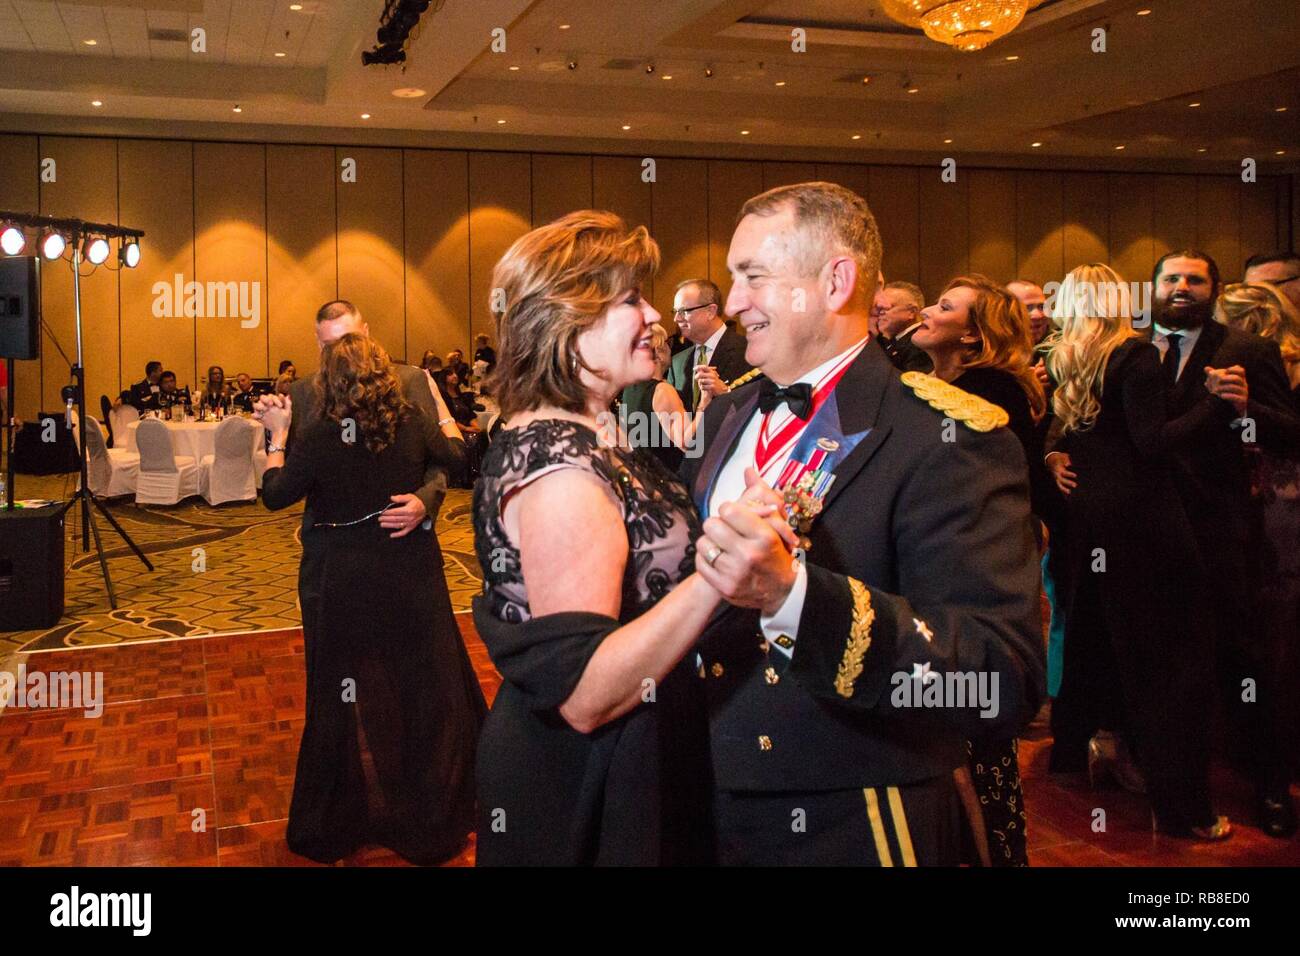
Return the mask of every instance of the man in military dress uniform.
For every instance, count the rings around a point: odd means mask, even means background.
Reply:
[[[765,377],[714,399],[704,416],[704,455],[684,462],[683,473],[706,520],[697,548],[697,568],[732,604],[711,623],[699,646],[709,708],[719,862],[726,864],[949,864],[959,862],[964,826],[954,771],[965,766],[965,739],[1017,733],[1035,714],[1044,688],[1038,568],[1031,530],[1023,457],[1000,409],[918,371],[899,375],[880,348],[868,346],[868,321],[882,249],[874,220],[864,200],[838,185],[810,183],[770,190],[745,204],[727,257],[733,283],[726,309],[747,328],[747,358]],[[781,491],[802,539],[802,561],[788,549],[791,531],[737,499],[772,498]]]

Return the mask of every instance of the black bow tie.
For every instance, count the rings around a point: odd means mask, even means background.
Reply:
[[[765,378],[761,384],[758,400],[759,408],[765,413],[769,413],[784,401],[793,414],[806,421],[810,416],[812,409],[812,386],[807,383],[796,383],[787,387],[780,387],[769,378]]]

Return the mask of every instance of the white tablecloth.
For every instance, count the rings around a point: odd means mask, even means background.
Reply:
[[[170,422],[164,421],[170,435],[174,454],[178,456],[192,457],[197,465],[204,456],[214,454],[216,429],[220,423],[213,421]],[[126,429],[126,450],[133,452],[137,451],[136,434],[139,422],[132,422]],[[254,441],[251,433],[264,431],[261,424],[250,419],[242,419],[250,430],[250,442]]]

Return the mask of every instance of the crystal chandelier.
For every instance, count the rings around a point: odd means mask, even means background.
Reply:
[[[1040,5],[1045,0],[881,0],[884,10],[890,17],[907,26],[923,29],[928,38],[964,51],[977,51],[1012,32],[1021,22],[1029,9]]]

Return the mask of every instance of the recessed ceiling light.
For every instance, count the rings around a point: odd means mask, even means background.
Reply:
[[[1038,148],[1042,146],[1042,142],[1034,142],[1030,144],[1032,148]]]
[[[1197,108],[1203,105],[1199,102],[1189,102],[1189,108]]]
[[[1283,113],[1288,111],[1288,107],[1284,106],[1275,108],[1275,112]]]
[[[84,45],[91,46],[96,46],[98,42],[96,39],[86,39],[82,41]]]
[[[1286,150],[1284,149],[1280,149],[1276,151],[1276,155],[1281,156],[1285,155],[1286,154]]]
[[[278,51],[273,54],[277,58],[283,58],[288,55],[284,52]]]
[[[295,12],[303,10],[303,5],[298,3],[293,3],[295,4],[290,4],[288,9]]]
[[[505,119],[498,119],[497,122],[498,125],[503,125],[507,122],[506,121]]]
[[[914,86],[907,89],[907,93],[911,94],[915,94],[920,92],[919,88]]]
[[[633,128],[629,125],[625,124],[621,126],[622,130],[627,131]]]
[[[1007,62],[1014,62],[1019,60],[1021,58],[1017,55],[1010,55],[1005,58]]]
[[[777,87],[783,87],[786,85],[786,81],[778,81],[773,84]]]
[[[1204,153],[1208,151],[1207,148],[1201,147],[1203,148],[1198,148],[1198,153]]]
[[[872,78],[868,75],[863,77],[861,82],[864,84],[869,84]]]
[[[662,79],[665,80],[670,80],[673,78],[672,75],[662,75]]]
[[[953,139],[947,137],[944,141],[945,144],[949,144],[953,143]]]
[[[517,65],[512,65],[507,68],[511,71],[519,71],[521,68]]]
[[[395,97],[404,98],[417,98],[425,96],[427,92],[423,89],[414,87],[395,88],[392,93]]]
[[[853,134],[851,137],[852,140],[859,140],[861,139],[861,135],[859,134]]]
[[[102,107],[103,103],[99,100],[94,100],[91,105],[94,107]]]
[[[750,131],[748,130],[742,130],[740,131],[741,135],[746,136],[750,135]]]
[[[1137,11],[1137,16],[1146,16],[1152,13],[1152,9],[1142,9]]]
[[[1123,145],[1117,145],[1114,150],[1120,151],[1125,150],[1127,146]]]
[[[362,113],[359,117],[363,120],[367,120],[371,118],[371,114],[367,113]]]
[[[567,24],[560,24],[558,29],[565,30],[570,29],[571,25],[566,23]]]
[[[237,105],[232,108],[233,113],[242,113],[242,106]]]

